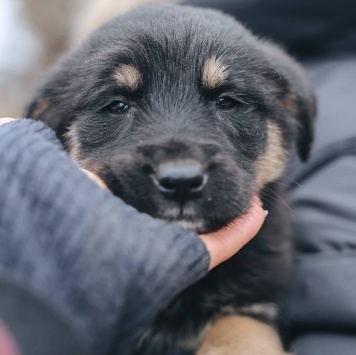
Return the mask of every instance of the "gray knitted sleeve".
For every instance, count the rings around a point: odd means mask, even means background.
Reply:
[[[65,314],[89,341],[97,354],[106,352],[115,341],[124,354],[129,353],[132,340],[142,328],[152,321],[158,311],[187,286],[202,277],[208,270],[209,257],[204,245],[196,235],[138,212],[92,182],[72,163],[51,131],[41,123],[30,120],[21,120],[0,127],[0,271],[5,272],[15,279],[29,286]]]

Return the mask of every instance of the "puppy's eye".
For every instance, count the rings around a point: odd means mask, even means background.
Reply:
[[[121,101],[117,100],[107,106],[107,109],[110,113],[115,114],[122,114],[128,111],[129,107],[129,106],[125,103]]]
[[[234,108],[238,103],[239,102],[229,97],[221,97],[223,98],[219,98],[216,102],[216,107],[221,110],[228,110]]]

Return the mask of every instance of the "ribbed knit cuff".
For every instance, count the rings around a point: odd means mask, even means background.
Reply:
[[[208,269],[209,257],[204,245],[196,235],[138,212],[92,182],[72,163],[50,130],[40,123],[29,119],[0,126],[0,233],[1,239],[0,264],[13,277],[26,283],[61,309],[92,343],[94,350],[104,352],[114,342],[119,344],[123,354],[130,350],[131,341],[139,331],[153,320],[159,310],[187,286],[205,275]]]

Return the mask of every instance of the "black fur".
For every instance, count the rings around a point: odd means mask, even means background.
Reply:
[[[307,158],[312,138],[312,124],[315,113],[313,94],[299,66],[273,44],[255,37],[235,20],[216,11],[169,5],[147,6],[115,19],[99,29],[80,48],[66,56],[48,75],[26,113],[27,117],[35,116],[51,126],[65,145],[74,146],[80,151],[77,159],[82,165],[97,172],[115,194],[139,210],[160,218],[171,220],[200,221],[196,228],[197,233],[213,231],[245,212],[255,188],[257,170],[256,161],[267,149],[267,119],[279,126],[284,151],[291,152],[296,141],[302,159]],[[279,196],[284,196],[283,186],[275,182],[268,185],[260,194],[270,214],[262,230],[256,238],[236,256],[211,272],[202,280],[185,291],[164,310],[153,325],[139,341],[136,354],[191,354],[198,345],[199,335],[207,323],[228,307],[238,313],[241,307],[259,303],[275,303],[288,275],[290,258],[289,213]],[[175,200],[163,195],[156,187],[152,178],[160,164],[179,160],[197,160],[209,179],[199,198],[189,200],[182,206]],[[212,57],[221,58],[229,70],[224,84],[216,90],[208,90],[202,84],[203,64]],[[133,92],[120,88],[113,76],[113,71],[121,64],[133,64],[142,75],[142,85]],[[108,108],[117,99],[131,107],[123,114],[112,114]],[[221,96],[234,99],[235,105],[229,109],[220,109],[216,103]],[[70,126],[73,132],[69,135],[65,134]]]

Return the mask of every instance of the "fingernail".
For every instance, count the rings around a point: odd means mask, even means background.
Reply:
[[[268,210],[264,210],[265,216],[266,218],[268,216],[269,212]]]

